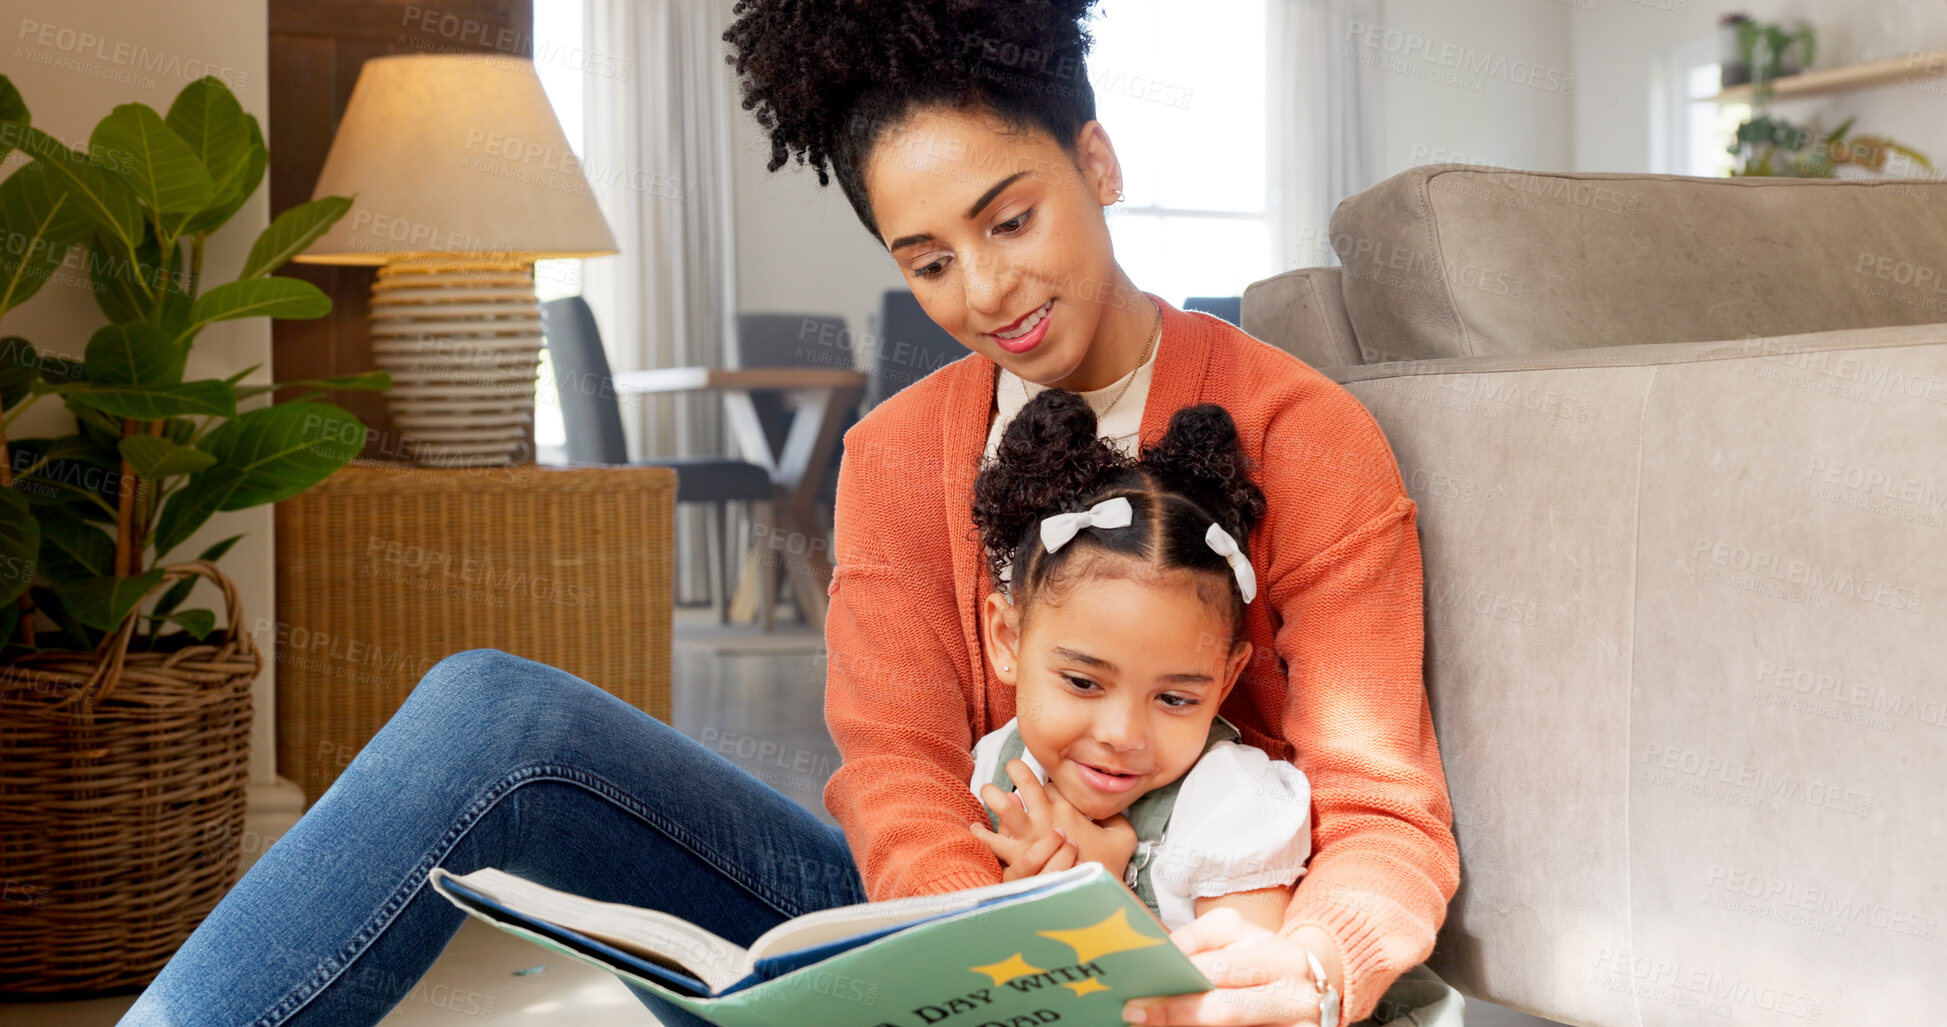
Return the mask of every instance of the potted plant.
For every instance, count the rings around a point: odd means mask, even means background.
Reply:
[[[1816,32],[1808,21],[1801,18],[1789,25],[1744,19],[1725,22],[1733,26],[1736,33],[1740,62],[1748,72],[1749,80],[1753,85],[1753,104],[1761,106],[1770,98],[1774,78],[1801,73],[1814,62],[1816,53]]]
[[[1887,136],[1850,134],[1856,118],[1846,118],[1834,131],[1821,133],[1773,115],[1760,115],[1740,124],[1729,151],[1741,158],[1733,176],[1773,176],[1819,178],[1835,178],[1848,171],[1855,175],[1871,175],[1883,172],[1889,155],[1897,153],[1928,172],[1934,168],[1928,156]]]
[[[206,244],[259,186],[268,160],[261,128],[218,78],[186,85],[164,115],[142,104],[120,105],[98,123],[81,153],[34,126],[19,91],[0,75],[0,158],[16,148],[30,158],[0,184],[0,316],[29,298],[64,267],[73,246],[85,255],[85,283],[108,323],[57,355],[16,337],[0,337],[0,865],[38,901],[0,908],[10,939],[0,960],[0,993],[97,990],[147,982],[235,878],[248,768],[249,688],[261,665],[228,578],[215,565],[237,539],[229,537],[186,559],[180,549],[213,514],[284,500],[323,479],[353,458],[365,429],[349,412],[314,398],[325,389],[390,387],[383,372],[322,381],[245,385],[255,366],[221,378],[185,379],[190,353],[203,327],[246,317],[316,318],[330,311],[330,299],[309,283],[271,274],[350,209],[350,198],[327,197],[285,211],[257,237],[235,278],[216,284],[205,265]],[[22,412],[52,397],[73,414],[74,431],[52,438],[9,438]],[[217,583],[228,615],[185,607],[199,577]],[[292,386],[300,395],[273,403],[273,391]]]

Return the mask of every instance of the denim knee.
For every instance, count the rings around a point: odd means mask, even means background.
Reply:
[[[427,670],[399,710],[397,718],[412,720],[431,719],[450,726],[463,722],[500,729],[524,720],[523,712],[559,709],[564,705],[564,692],[576,679],[560,670],[498,649],[482,648],[458,652],[439,661]]]

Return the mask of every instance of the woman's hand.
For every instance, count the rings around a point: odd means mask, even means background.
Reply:
[[[979,824],[969,825],[973,833],[991,848],[1004,865],[1004,881],[1067,869],[1081,862],[1098,861],[1119,880],[1136,846],[1136,833],[1121,813],[1099,823],[1088,818],[1062,797],[1053,783],[1043,786],[1023,760],[1011,760],[1005,769],[1017,788],[1011,797],[992,783],[981,786],[981,799],[996,813],[1001,830],[998,834]]]
[[[1248,923],[1234,908],[1217,908],[1171,934],[1171,941],[1190,956],[1191,962],[1218,987],[1207,992],[1136,999],[1125,1004],[1122,1015],[1126,1021],[1146,1027],[1192,1025],[1199,1027],[1309,1027],[1320,1024],[1320,988],[1315,984],[1307,953],[1319,948]],[[1316,953],[1331,979],[1338,974],[1336,952],[1328,941]]]

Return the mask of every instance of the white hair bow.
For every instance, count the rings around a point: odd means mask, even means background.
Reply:
[[[1254,570],[1248,559],[1242,554],[1235,539],[1214,521],[1206,532],[1206,542],[1214,552],[1225,558],[1235,574],[1243,599],[1247,604],[1254,598],[1256,586]]]
[[[1086,511],[1056,514],[1042,519],[1040,526],[1041,539],[1046,550],[1053,553],[1069,542],[1084,527],[1111,528],[1128,526],[1132,521],[1132,509],[1128,499],[1120,496],[1099,502]]]

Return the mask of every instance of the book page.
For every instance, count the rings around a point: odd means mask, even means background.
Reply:
[[[487,868],[457,876],[438,868],[433,873],[447,876],[514,910],[552,923],[682,971],[705,983],[715,993],[749,974],[752,958],[742,947],[673,915],[624,904],[603,902],[563,892],[493,868]]]
[[[780,954],[811,948],[876,930],[925,920],[978,907],[992,901],[1033,892],[1058,890],[1091,878],[1100,864],[1085,863],[1066,871],[967,890],[840,907],[809,913],[780,924],[753,941],[748,951],[747,963]]]

